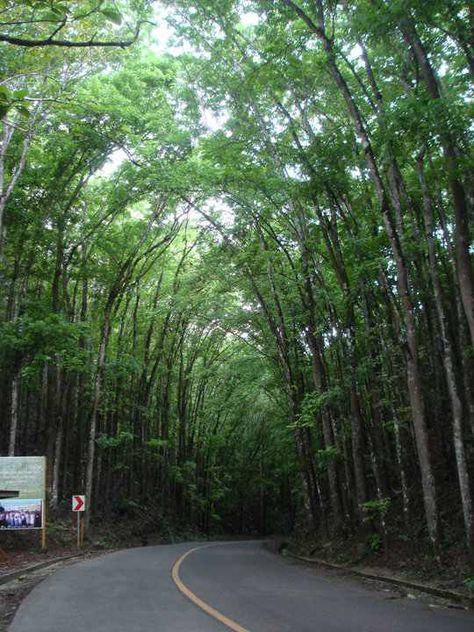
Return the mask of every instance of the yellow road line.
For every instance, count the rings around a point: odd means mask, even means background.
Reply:
[[[180,592],[206,613],[226,626],[234,632],[249,632],[249,631],[224,615],[201,599],[188,588],[182,581],[179,575],[179,570],[184,560],[195,551],[215,545],[213,543],[208,545],[198,546],[188,551],[179,558],[172,567],[172,576],[173,580]]]

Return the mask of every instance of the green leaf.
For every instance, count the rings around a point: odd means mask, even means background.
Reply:
[[[18,100],[22,99],[28,95],[28,90],[24,89],[21,89],[13,92],[13,97]]]
[[[122,22],[122,16],[119,12],[114,9],[110,8],[105,8],[101,10],[102,14],[109,20],[115,24],[120,25]]]
[[[67,14],[69,11],[67,4],[63,3],[56,3],[51,7],[51,11],[59,17],[64,18]]]
[[[43,13],[42,12],[39,16],[41,20],[49,22],[58,22],[62,21],[65,17],[63,13],[59,12],[56,10],[50,10]]]
[[[3,85],[0,85],[0,99],[5,100],[7,100],[11,99],[11,93],[7,86]]]
[[[30,116],[30,112],[28,108],[25,106],[20,104],[16,104],[15,107],[16,110],[23,116],[28,117]]]

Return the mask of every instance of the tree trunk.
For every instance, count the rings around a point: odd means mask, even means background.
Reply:
[[[455,451],[458,477],[462,504],[467,544],[471,559],[471,564],[474,568],[474,526],[473,503],[465,448],[463,438],[463,409],[456,376],[454,360],[454,353],[449,334],[449,326],[443,303],[442,290],[437,268],[436,252],[433,233],[433,214],[432,203],[425,178],[423,164],[423,157],[418,158],[418,175],[423,195],[423,204],[426,240],[428,245],[429,267],[433,289],[443,349],[443,362],[450,401],[452,417],[453,439]]]
[[[372,181],[373,181],[386,231],[389,238],[397,269],[397,282],[402,306],[407,338],[406,360],[407,380],[422,482],[425,512],[429,535],[436,552],[439,547],[439,529],[435,482],[432,467],[428,433],[425,415],[425,408],[418,362],[418,354],[414,316],[408,281],[408,273],[398,236],[392,221],[390,205],[378,167],[368,133],[365,128],[364,122],[355,100],[337,64],[333,40],[326,34],[324,20],[324,8],[321,0],[316,0],[318,19],[318,25],[292,0],[281,0],[284,4],[290,7],[306,24],[322,43],[326,54],[326,61],[331,75],[345,101],[355,129],[363,148]]]
[[[471,241],[469,227],[468,201],[464,187],[458,175],[458,153],[447,123],[443,108],[438,132],[440,136],[446,163],[447,171],[453,203],[455,219],[455,243],[458,277],[462,301],[470,331],[471,339],[471,345],[474,346],[474,279],[470,251]],[[407,42],[410,46],[420,67],[429,94],[434,101],[442,102],[441,93],[437,78],[426,51],[413,23],[407,18],[400,22],[400,28]]]
[[[8,456],[14,456],[15,454],[17,439],[19,415],[19,398],[20,376],[20,372],[18,369],[14,375],[11,385],[11,399],[10,412],[11,416],[10,425]]]
[[[92,411],[90,420],[88,445],[87,454],[86,479],[86,488],[85,490],[88,507],[85,518],[85,523],[86,531],[89,526],[93,502],[94,469],[95,463],[95,447],[98,419],[101,402],[103,383],[106,361],[106,356],[110,333],[110,322],[112,305],[106,310],[103,323],[98,355],[96,373],[94,383]]]

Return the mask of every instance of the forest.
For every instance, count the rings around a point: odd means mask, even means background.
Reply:
[[[461,0],[0,0],[0,451],[1,455],[46,455],[49,514],[53,517],[69,512],[71,493],[87,494],[90,525],[142,515],[145,529],[188,529],[204,534],[260,535],[305,532],[325,539],[363,534],[375,551],[410,542],[439,560],[452,547],[474,566],[474,319],[472,133],[472,81],[474,70],[474,9]]]

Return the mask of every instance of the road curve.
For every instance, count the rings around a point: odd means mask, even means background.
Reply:
[[[169,545],[126,550],[76,564],[56,572],[31,592],[20,607],[9,632],[224,632],[231,629],[214,617],[219,614],[231,624],[250,632],[427,632],[473,632],[474,616],[470,613],[430,607],[415,600],[396,598],[395,594],[368,588],[358,580],[340,576],[329,571],[305,567],[272,554],[258,542],[231,542],[208,545],[190,544]],[[174,566],[180,589],[174,584],[171,573]],[[177,570],[176,562],[195,547],[182,561]],[[200,601],[200,607],[188,598],[194,596]],[[206,606],[211,615],[201,609]]]

